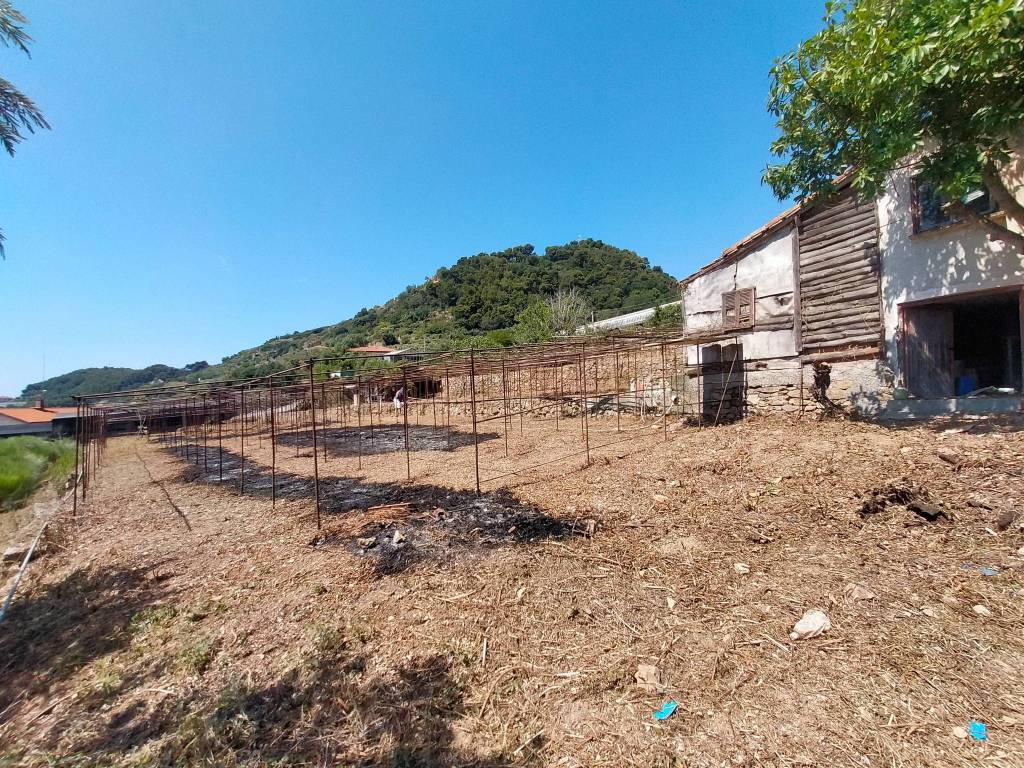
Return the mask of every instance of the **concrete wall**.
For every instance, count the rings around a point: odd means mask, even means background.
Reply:
[[[793,245],[794,231],[789,227],[770,237],[749,252],[711,272],[696,278],[686,285],[683,292],[684,324],[688,333],[720,328],[722,324],[722,294],[733,290],[754,287],[756,295],[755,324],[773,319],[784,319],[793,317]],[[752,331],[736,333],[738,341],[743,344],[743,353],[745,358],[764,358],[796,355],[792,329],[771,331]],[[688,350],[688,363],[696,364],[696,348]]]
[[[889,366],[899,375],[898,337],[899,308],[902,303],[993,288],[1024,285],[1024,259],[1013,248],[992,240],[978,226],[956,225],[917,234],[913,233],[912,206],[911,202],[913,169],[905,169],[892,174],[878,200],[882,273],[881,280],[886,353]],[[1024,157],[1018,155],[1017,161],[1009,171],[1007,181],[1020,200],[1024,201],[1021,179],[1024,175]]]

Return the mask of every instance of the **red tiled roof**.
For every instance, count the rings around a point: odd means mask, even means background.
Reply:
[[[396,350],[380,345],[371,345],[350,348],[348,352],[362,353],[391,354],[395,352]]]
[[[49,423],[59,413],[57,409],[19,408],[0,408],[0,415],[6,416],[24,423]]]

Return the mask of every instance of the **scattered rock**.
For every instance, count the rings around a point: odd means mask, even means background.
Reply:
[[[991,616],[991,612],[989,608],[981,604],[975,604],[972,609],[974,613],[980,616],[985,617]]]
[[[822,610],[808,610],[796,624],[790,635],[790,640],[808,639],[819,635],[831,629],[831,624],[828,616]]]
[[[599,527],[599,521],[593,518],[588,518],[583,521],[583,529],[586,536],[591,537],[595,535]]]
[[[651,497],[656,507],[663,507],[668,505],[669,499],[668,497],[662,494],[655,494]]]
[[[4,550],[2,558],[4,563],[20,563],[24,558],[28,551],[28,545],[15,545]]]
[[[936,455],[942,460],[954,466],[958,466],[961,462],[961,457],[959,453],[949,448],[939,448]]]
[[[734,564],[734,570],[737,574],[742,575],[746,575],[750,573],[750,566],[744,563],[738,562]]]
[[[943,604],[952,609],[956,609],[960,607],[961,603],[957,598],[949,594],[945,594],[941,596],[940,600]]]
[[[967,498],[966,502],[968,506],[990,510],[992,509],[992,505],[984,498],[976,494],[975,494]]]
[[[661,689],[662,685],[661,671],[656,665],[641,664],[637,666],[635,674],[635,680],[638,687],[645,691],[652,692],[656,692]]]
[[[392,540],[392,544],[397,547],[398,547],[404,544],[406,540],[406,536],[400,529],[396,529],[393,535]]]
[[[676,600],[671,597],[667,597],[666,602],[668,610],[674,610],[676,604]]]
[[[908,509],[929,522],[935,522],[941,517],[949,518],[945,511],[940,507],[925,501],[915,500],[906,505]]]
[[[957,726],[952,729],[952,735],[956,738],[961,739],[965,739],[968,737],[968,733],[966,729],[961,726]]]
[[[873,600],[878,597],[874,592],[860,584],[854,583],[848,583],[844,589],[844,594],[848,599],[856,601],[869,600]]]
[[[938,618],[938,612],[934,607],[927,606],[920,609],[922,614],[931,618]]]
[[[675,488],[679,487],[681,483],[680,482],[679,480],[669,480],[671,481],[667,481],[666,486],[670,488]]]
[[[1010,528],[1013,524],[1016,518],[1016,511],[1011,508],[1004,511],[999,517],[996,522],[996,529],[999,531],[1004,531]]]
[[[361,548],[365,549],[369,549],[375,547],[377,543],[376,537],[372,536],[362,537],[357,539],[357,543]]]

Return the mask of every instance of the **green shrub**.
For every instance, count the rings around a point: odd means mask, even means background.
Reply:
[[[32,492],[45,482],[62,483],[74,470],[75,451],[73,440],[48,440],[33,436],[18,436],[0,440],[0,509],[10,510],[22,503]]]

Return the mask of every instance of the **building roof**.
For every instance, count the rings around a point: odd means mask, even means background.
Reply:
[[[43,409],[35,408],[0,408],[0,414],[24,423],[49,423],[57,416],[67,414],[75,414],[77,409],[73,407],[56,407]]]
[[[796,204],[767,222],[737,242],[727,248],[714,260],[679,282],[684,285],[712,271],[729,262],[751,245],[765,236],[791,223],[802,208],[802,204]]]
[[[743,238],[727,248],[714,260],[680,281],[680,285],[685,285],[697,278],[715,270],[735,258],[756,242],[768,235],[793,222],[801,211],[818,202],[817,197],[811,197],[795,204],[770,220]],[[853,173],[849,171],[836,178],[833,184],[833,191],[838,192],[849,186],[852,180]]]
[[[388,354],[392,354],[396,352],[394,349],[381,345],[372,344],[363,346],[351,348],[347,351],[357,353]]]

